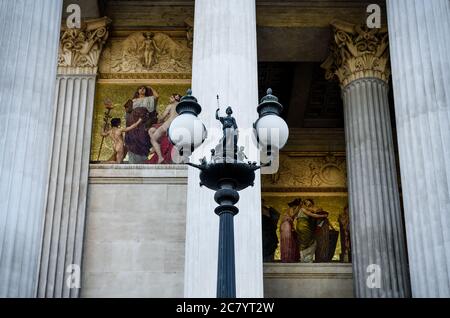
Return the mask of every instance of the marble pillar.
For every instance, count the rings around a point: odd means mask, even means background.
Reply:
[[[76,275],[80,273],[81,266],[85,225],[86,205],[93,111],[98,60],[103,46],[108,36],[108,29],[109,19],[102,18],[85,21],[81,29],[63,29],[61,33],[54,114],[53,138],[44,229],[39,273],[38,292],[38,297],[78,297],[80,288],[76,288]],[[73,274],[73,288],[68,287],[69,274]],[[84,50],[85,46],[90,46],[90,50]]]
[[[0,297],[31,297],[35,295],[40,242],[47,184],[52,127],[53,102],[56,72],[56,63],[62,7],[62,0],[49,1],[45,0],[25,1],[0,0],[0,42],[2,47],[0,51],[0,101],[1,105],[0,118],[1,125],[0,154]]]
[[[392,67],[392,71],[402,184],[412,292],[413,297],[450,297],[450,107],[450,1],[446,0],[427,1],[423,0],[388,0],[387,5]]]
[[[329,79],[337,77],[341,84],[344,106],[350,219],[355,296],[364,298],[373,297],[408,297],[410,293],[406,249],[401,211],[393,141],[388,99],[388,82],[389,74],[387,29],[373,30],[336,21],[332,25],[335,36],[330,57],[323,65]]]
[[[216,94],[219,98],[222,117],[227,105],[232,107],[240,130],[239,145],[245,146],[245,151],[251,161],[259,161],[258,152],[252,136],[251,125],[257,118],[256,106],[258,102],[256,24],[255,0],[196,0],[195,7],[192,82],[193,95],[197,97],[199,102],[204,107],[200,117],[207,127],[209,135],[204,145],[194,152],[191,160],[197,163],[199,158],[210,155],[210,150],[218,143],[222,133],[220,123],[214,119],[217,106]],[[219,217],[213,213],[217,205],[214,201],[214,191],[199,187],[199,171],[189,167],[188,182],[186,244],[185,273],[185,284],[184,288],[186,297],[216,297]],[[235,220],[236,297],[263,297],[263,269],[261,236],[260,177],[258,173],[253,187],[240,192],[240,200],[237,204],[240,211]]]

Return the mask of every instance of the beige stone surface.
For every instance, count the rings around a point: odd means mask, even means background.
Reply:
[[[302,264],[264,263],[264,298],[353,298],[353,289],[352,268],[351,264],[332,263],[328,264]]]
[[[81,297],[183,297],[185,222],[187,183],[187,172],[185,166],[129,165],[96,165],[91,167],[89,182],[87,217],[84,260],[82,268]]]

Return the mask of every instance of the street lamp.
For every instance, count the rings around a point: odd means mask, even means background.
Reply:
[[[201,113],[201,107],[198,103],[196,98],[192,96],[192,92],[189,88],[186,95],[182,97],[176,108],[178,115],[172,122],[168,130],[169,141],[174,145],[182,152],[186,149],[192,151],[203,143],[207,136],[206,128],[197,116]]]
[[[279,150],[283,148],[287,142],[289,134],[289,130],[285,121],[280,117],[284,107],[278,102],[278,98],[272,94],[272,89],[267,89],[267,95],[262,98],[261,103],[257,106],[257,111],[259,115],[259,119],[254,124],[255,133],[259,144],[262,149],[267,148],[267,153],[269,157],[274,149]]]
[[[201,159],[199,165],[191,163],[187,164],[200,170],[200,186],[204,186],[215,191],[214,199],[220,205],[213,210],[220,217],[219,232],[218,267],[217,282],[217,298],[236,298],[234,238],[234,231],[233,218],[240,211],[235,205],[239,199],[238,191],[254,185],[255,171],[261,168],[256,162],[244,162],[245,155],[242,150],[238,150],[237,143],[238,139],[237,124],[232,114],[232,110],[229,106],[226,111],[227,117],[219,117],[217,109],[215,118],[222,123],[223,136],[219,143],[211,152],[211,158],[208,163],[205,157]],[[206,129],[197,116],[201,111],[201,107],[198,103],[196,98],[192,96],[192,91],[188,90],[187,95],[182,98],[176,109],[179,115],[172,123],[169,129],[169,138],[177,149],[188,147],[192,151],[206,139]],[[257,109],[259,118],[254,125],[254,130],[260,147],[267,147],[269,153],[271,148],[281,149],[287,141],[289,132],[287,125],[280,116],[283,108],[276,97],[271,94],[273,90],[269,89]]]

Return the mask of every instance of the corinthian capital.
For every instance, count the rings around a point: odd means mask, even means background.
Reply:
[[[369,29],[367,26],[355,25],[339,21],[333,21],[331,25],[333,29],[334,37],[331,46],[331,54],[322,65],[326,72],[326,78],[330,80],[336,76],[339,80],[342,87],[346,86],[353,81],[362,78],[378,78],[387,83],[390,75],[390,69],[388,63],[389,56],[388,43],[388,33],[386,28],[376,29]]]
[[[84,21],[80,29],[76,29],[62,28],[61,33],[58,60],[58,74],[96,74],[97,72],[99,58],[104,45],[109,35],[108,28],[111,21],[107,17]]]

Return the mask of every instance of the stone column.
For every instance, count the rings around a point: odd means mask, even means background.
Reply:
[[[393,81],[401,173],[412,292],[414,297],[450,297],[450,136],[450,1],[446,0],[427,1],[423,0],[388,0],[387,5],[391,48]]]
[[[61,33],[56,92],[53,133],[53,144],[50,165],[50,173],[39,274],[38,297],[78,297],[80,288],[69,288],[67,282],[69,278],[68,266],[73,264],[72,270],[74,275],[79,273],[77,266],[81,267],[85,222],[86,204],[93,110],[98,60],[103,46],[108,36],[108,18],[103,18],[86,21],[80,29],[63,29]]]
[[[350,218],[355,297],[408,297],[410,293],[404,231],[401,212],[388,98],[388,80],[390,72],[388,65],[388,37],[386,29],[368,29],[364,26],[358,26],[336,21],[332,23],[334,31],[334,41],[330,57],[322,66],[327,69],[327,78],[337,77],[341,84],[344,103]]]
[[[61,23],[62,1],[49,1],[45,0],[27,1],[0,0],[0,41],[2,48],[0,52],[0,120],[1,124],[0,153],[0,297],[31,297],[35,296],[40,241],[46,190],[48,178],[49,155],[51,136],[54,91],[56,71],[56,60],[58,49],[58,37]]]
[[[239,145],[244,145],[250,161],[259,161],[256,145],[249,142],[252,124],[257,118],[256,107],[258,103],[257,74],[256,19],[255,0],[196,0],[195,5],[195,13],[192,85],[193,93],[203,107],[201,118],[208,129],[209,136],[205,144],[194,153],[192,161],[197,163],[199,158],[210,155],[210,150],[218,143],[222,133],[220,124],[215,119],[214,114],[217,107],[216,95],[220,95],[221,116],[224,116],[225,106],[232,106],[240,131]],[[216,293],[219,217],[213,213],[217,205],[214,201],[214,191],[199,187],[199,171],[189,167],[188,178],[187,220],[185,271],[185,297],[215,297]],[[235,218],[236,291],[237,297],[263,297],[262,255],[261,236],[260,177],[258,172],[254,186],[239,193],[241,198],[237,205],[240,211]]]

